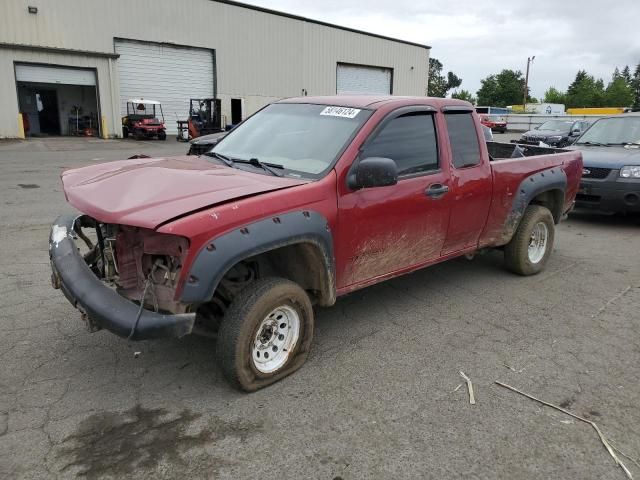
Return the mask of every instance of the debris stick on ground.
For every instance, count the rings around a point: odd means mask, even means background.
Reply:
[[[474,405],[476,404],[473,387],[472,383],[470,379],[464,372],[460,371],[459,372],[460,376],[465,380],[467,385],[469,396],[469,402],[470,404]]]
[[[633,480],[633,477],[627,467],[622,462],[616,454],[612,446],[595,423],[585,418],[575,414],[561,407],[542,400],[515,388],[511,386],[498,381],[494,382],[502,387],[512,391],[544,405],[553,408],[574,418],[592,426],[597,433],[602,443],[616,463],[625,473],[629,479]],[[628,456],[623,454],[625,457],[629,458]]]
[[[458,391],[463,385],[464,384],[460,384],[452,390],[452,393],[454,393]]]

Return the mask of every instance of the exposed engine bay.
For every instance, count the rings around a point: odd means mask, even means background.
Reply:
[[[135,227],[107,224],[101,224],[90,218],[84,217],[76,225],[76,232],[86,245],[88,249],[83,258],[96,276],[115,289],[120,295],[137,303],[143,303],[145,307],[156,312],[187,313],[190,306],[177,301],[175,297],[183,262],[188,252],[189,242],[186,238],[158,233],[151,230]],[[83,232],[82,228],[93,228]]]

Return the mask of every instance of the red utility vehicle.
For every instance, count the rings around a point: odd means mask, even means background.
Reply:
[[[491,129],[492,131],[496,131],[500,133],[506,133],[507,129],[507,124],[506,120],[502,117],[493,115],[480,115],[480,119],[481,123]]]
[[[131,135],[138,140],[152,138],[156,138],[159,140],[166,140],[166,130],[161,103],[157,101],[141,99],[127,99],[127,115],[122,118],[122,130],[123,138],[127,138]]]
[[[217,336],[217,354],[226,377],[237,387],[249,391],[266,386],[301,367],[309,353],[314,326],[313,305],[331,306],[340,295],[452,258],[490,248],[503,248],[507,269],[525,276],[542,271],[552,250],[555,224],[572,208],[582,172],[580,152],[485,142],[477,114],[469,103],[451,99],[359,96],[288,99],[269,105],[242,123],[205,155],[120,161],[65,171],[62,176],[67,201],[81,213],[59,217],[51,228],[50,249],[54,286],[62,289],[92,331],[104,328],[132,340],[174,337],[200,332]]]

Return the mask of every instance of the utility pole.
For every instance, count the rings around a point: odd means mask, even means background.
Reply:
[[[530,64],[534,62],[535,56],[531,56],[533,57],[528,57],[527,62],[527,64],[525,80],[523,100],[523,113],[526,113],[526,106],[528,94],[528,84],[530,68]]]

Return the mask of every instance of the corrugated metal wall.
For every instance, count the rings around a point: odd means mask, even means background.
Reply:
[[[230,114],[230,98],[244,98],[245,115],[278,98],[301,95],[304,89],[310,95],[336,94],[336,66],[338,62],[379,66],[393,68],[393,93],[400,95],[424,95],[426,91],[429,51],[424,48],[209,0],[83,0],[60,0],[39,3],[37,15],[28,14],[28,0],[3,0],[0,18],[0,43],[43,46],[105,53],[114,51],[114,37],[216,49],[219,94],[223,105],[223,113]],[[13,82],[6,83],[13,74],[13,66],[4,49],[0,48],[0,99],[5,99],[7,89],[13,90]],[[5,119],[0,118],[0,137],[6,130]],[[98,83],[107,86],[98,71]]]

